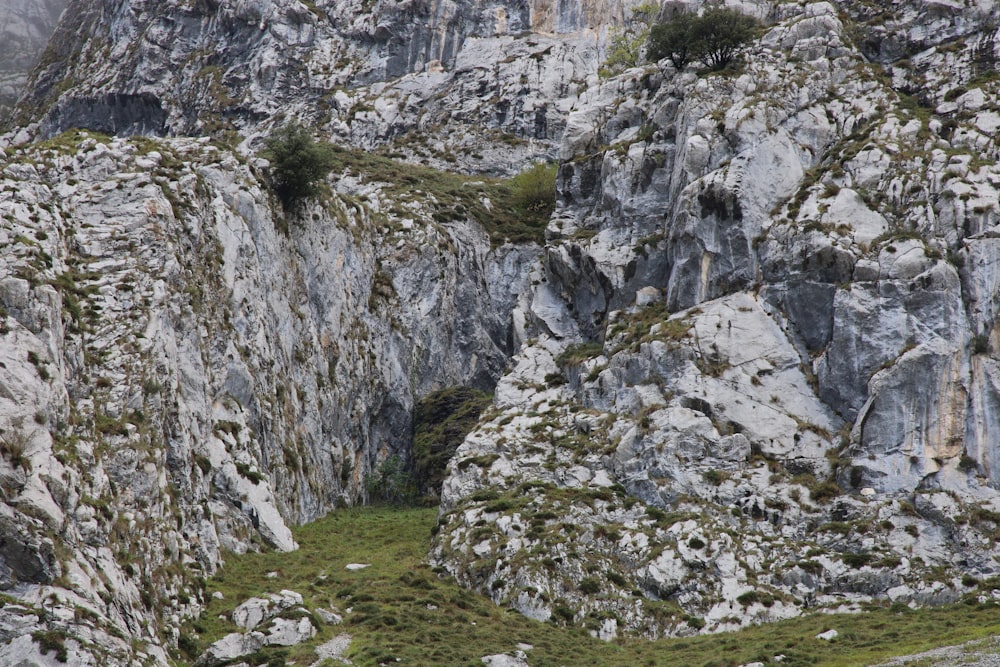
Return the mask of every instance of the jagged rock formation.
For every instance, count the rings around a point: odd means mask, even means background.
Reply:
[[[552,151],[578,81],[596,68],[595,37],[529,35],[526,7],[462,3],[109,3],[73,2],[18,110],[28,125],[7,140],[18,146],[31,137],[55,137],[45,143],[5,150],[2,177],[4,350],[4,498],[5,588],[25,604],[5,610],[3,638],[23,654],[26,632],[45,649],[47,638],[102,665],[164,659],[181,619],[199,612],[199,578],[216,570],[224,549],[294,548],[288,526],[366,497],[368,482],[388,459],[408,460],[414,398],[446,385],[492,388],[523,336],[523,326],[510,318],[540,251],[535,244],[504,244],[502,230],[489,237],[479,223],[497,200],[495,186],[474,179],[448,180],[441,191],[411,179],[404,189],[345,153],[333,194],[288,220],[262,186],[261,166],[226,147],[236,127],[252,138],[267,130],[279,109],[313,121],[331,98],[339,100],[324,124],[365,149],[440,117],[480,133],[478,162],[520,171],[528,156]],[[504,93],[516,85],[512,108],[493,119],[456,117],[452,103],[483,81]],[[381,99],[402,105],[400,122],[389,124],[339,96],[373,97],[395,77]],[[483,67],[500,49],[532,57]],[[213,134],[158,142],[129,135]],[[61,130],[75,127],[116,134],[114,138]],[[448,155],[426,154],[423,161],[451,165]]]
[[[0,122],[5,117],[20,95],[29,71],[36,63],[55,27],[62,11],[66,4],[66,0],[9,0],[0,14]]]
[[[878,11],[863,3],[772,5],[766,32],[748,52],[743,70],[726,76],[676,71],[666,62],[633,71],[589,89],[570,117],[561,147],[560,200],[528,313],[538,339],[521,350],[497,390],[496,408],[458,450],[446,479],[435,560],[467,584],[534,617],[586,624],[599,636],[612,637],[622,630],[653,636],[732,627],[793,614],[813,605],[881,599],[923,602],[957,599],[981,578],[998,574],[992,550],[1000,522],[995,430],[997,321],[991,306],[997,257],[991,249],[998,215],[996,6],[909,2]]]
[[[3,141],[0,169],[0,500],[1,586],[11,597],[0,612],[0,664],[62,648],[79,664],[164,663],[181,619],[200,613],[202,577],[214,571],[226,550],[294,547],[288,526],[364,498],[367,482],[385,460],[409,458],[414,400],[446,385],[496,387],[495,401],[451,462],[432,558],[463,582],[532,617],[584,624],[604,638],[716,630],[798,614],[806,607],[874,600],[938,602],[956,599],[998,572],[993,552],[1000,527],[996,272],[998,81],[994,4],[907,0],[882,10],[866,3],[731,2],[767,23],[739,71],[709,75],[655,63],[603,81],[596,75],[604,29],[635,3],[607,1],[100,1],[74,1],[18,109],[23,127]],[[291,116],[346,144],[329,193],[286,216],[267,191],[259,138]],[[500,192],[492,180],[433,173],[415,162],[470,173],[513,173],[541,155],[559,158],[559,202],[543,248],[486,233]]]

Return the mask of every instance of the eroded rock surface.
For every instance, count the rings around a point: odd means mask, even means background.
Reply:
[[[205,576],[214,572],[224,550],[243,552],[256,541],[282,551],[296,548],[288,527],[365,498],[364,480],[388,457],[407,459],[414,397],[447,385],[492,386],[517,340],[509,316],[538,252],[536,245],[495,245],[474,220],[427,224],[417,195],[404,224],[395,214],[377,214],[380,191],[354,177],[342,179],[344,191],[286,221],[248,162],[203,140],[110,140],[77,132],[50,143],[11,151],[0,180],[3,254],[0,424],[4,446],[0,472],[5,492],[0,518],[5,588],[23,599],[73,616],[79,608],[123,634],[158,645],[157,629],[198,611],[200,591],[176,564]],[[112,640],[99,660],[131,660],[128,644]]]
[[[730,2],[766,23],[732,72],[677,71],[665,61],[598,78],[608,28],[634,3],[430,1],[73,2],[0,152],[0,587],[17,600],[0,609],[0,659],[41,652],[31,633],[56,631],[79,664],[165,663],[183,622],[203,608],[199,578],[215,572],[225,551],[296,548],[289,526],[365,498],[367,478],[389,459],[408,460],[414,400],[445,386],[496,387],[494,403],[451,461],[432,558],[461,582],[535,619],[585,625],[595,636],[691,634],[793,616],[818,606],[845,608],[874,600],[920,604],[993,596],[977,584],[1000,574],[993,554],[1000,525],[1000,378],[997,318],[1000,125],[995,3]],[[512,174],[540,156],[559,161],[558,202],[542,247],[487,235],[496,184],[450,173],[446,185],[419,163],[459,172]],[[324,194],[287,216],[268,191],[260,138],[292,117],[344,147]],[[205,661],[225,661],[311,634],[308,619],[267,615],[284,603],[262,598],[239,612],[246,631],[221,640]]]

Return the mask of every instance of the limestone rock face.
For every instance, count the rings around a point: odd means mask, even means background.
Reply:
[[[490,171],[519,170],[529,158],[554,152],[568,108],[597,71],[599,43],[608,25],[635,3],[627,0],[556,2],[552,0],[409,0],[402,2],[259,0],[252,2],[94,2],[73,0],[42,68],[35,74],[17,117],[45,137],[74,127],[112,134],[200,134],[251,133],[280,113],[322,123],[334,135],[368,148],[402,138],[395,150],[437,163]]]
[[[993,517],[1000,500],[993,449],[996,362],[995,253],[1000,175],[992,108],[1000,97],[995,81],[994,4],[903,2],[888,10],[856,2],[773,6],[764,35],[747,51],[740,71],[726,75],[677,71],[666,61],[602,81],[583,92],[569,115],[560,148],[559,203],[525,317],[530,337],[497,387],[495,408],[468,437],[450,464],[433,558],[466,584],[534,618],[581,624],[603,639],[624,631],[652,636],[720,630],[787,616],[834,599],[944,601],[962,595],[961,575],[997,573],[988,548],[993,522],[954,520],[964,514]],[[950,584],[931,581],[928,566],[950,572]],[[883,61],[891,77],[881,79],[865,57]],[[671,616],[657,609],[664,600],[680,606]],[[756,14],[765,3],[741,3]]]
[[[451,385],[493,386],[514,348],[511,314],[539,251],[535,245],[495,245],[473,219],[436,224],[413,200],[407,221],[377,211],[389,208],[381,191],[344,175],[326,200],[286,219],[261,184],[258,171],[242,158],[203,140],[111,140],[78,132],[54,142],[13,150],[0,173],[0,236],[4,277],[0,284],[0,443],[4,503],[0,505],[0,583],[30,603],[46,598],[46,611],[84,609],[120,633],[157,646],[157,626],[199,610],[199,596],[182,571],[215,572],[223,550],[243,552],[256,540],[281,551],[297,548],[288,526],[365,499],[364,479],[387,457],[408,458],[414,400],[429,391]],[[296,621],[260,641],[285,644],[306,632]],[[132,660],[128,643],[98,643],[112,660]]]

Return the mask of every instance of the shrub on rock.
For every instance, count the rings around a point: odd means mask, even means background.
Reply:
[[[732,9],[715,7],[707,9],[700,16],[687,12],[680,13],[652,27],[650,33],[647,54],[651,62],[669,58],[676,69],[683,69],[689,62],[700,61],[714,71],[724,69],[738,56],[743,47],[757,36],[759,22],[752,17]]]
[[[266,141],[266,148],[261,154],[270,161],[270,173],[273,190],[286,210],[293,210],[305,199],[317,194],[322,181],[335,165],[334,151],[328,146],[315,141],[308,130],[296,123],[290,123],[275,131]]]

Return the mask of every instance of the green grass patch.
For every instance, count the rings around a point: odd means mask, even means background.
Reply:
[[[399,161],[361,150],[331,145],[335,171],[347,170],[365,180],[383,184],[383,191],[391,196],[397,205],[420,204],[430,206],[434,221],[441,223],[470,219],[475,220],[485,228],[494,244],[532,242],[543,243],[545,228],[554,209],[556,168],[548,165],[537,165],[510,179],[465,175]]]
[[[583,362],[601,355],[604,349],[603,343],[599,341],[594,341],[590,342],[569,344],[557,357],[556,361],[561,367],[574,366],[579,366]]]
[[[237,629],[220,617],[248,598],[288,588],[302,593],[308,610],[334,606],[353,609],[341,626],[321,626],[318,636],[306,644],[281,650],[286,664],[310,664],[316,659],[312,647],[346,631],[354,637],[347,657],[360,666],[389,662],[404,665],[476,665],[485,654],[513,651],[519,641],[534,645],[528,656],[533,667],[560,665],[728,665],[788,656],[783,664],[843,667],[865,664],[1000,633],[1000,607],[973,603],[919,610],[876,608],[858,615],[813,615],[733,633],[655,641],[628,639],[607,643],[594,639],[581,629],[561,626],[573,612],[566,608],[556,624],[531,621],[455,584],[452,579],[435,574],[425,561],[438,511],[430,508],[376,508],[342,510],[293,531],[301,547],[297,552],[229,555],[221,573],[207,582],[207,593],[222,591],[224,600],[211,600],[201,617],[182,629],[184,652],[176,654],[177,665],[187,665],[209,642]],[[815,635],[832,627],[839,631],[835,652]],[[344,569],[351,562],[371,563],[369,568],[352,572]],[[581,581],[581,587],[604,588],[596,578]],[[278,572],[278,578],[268,579],[267,573]]]
[[[623,317],[610,328],[609,339],[615,339],[615,345],[609,354],[614,354],[624,349],[638,351],[641,344],[657,340],[661,341],[672,347],[677,347],[688,335],[693,323],[686,318],[672,318],[668,308],[663,302],[639,308]],[[690,310],[689,315],[698,315],[701,310]],[[652,331],[653,325],[660,325],[656,331]]]
[[[419,401],[415,407],[414,430],[414,456],[416,480],[421,494],[435,499],[440,493],[447,464],[468,433],[476,426],[479,416],[492,402],[492,396],[472,388],[452,387],[431,393]]]

